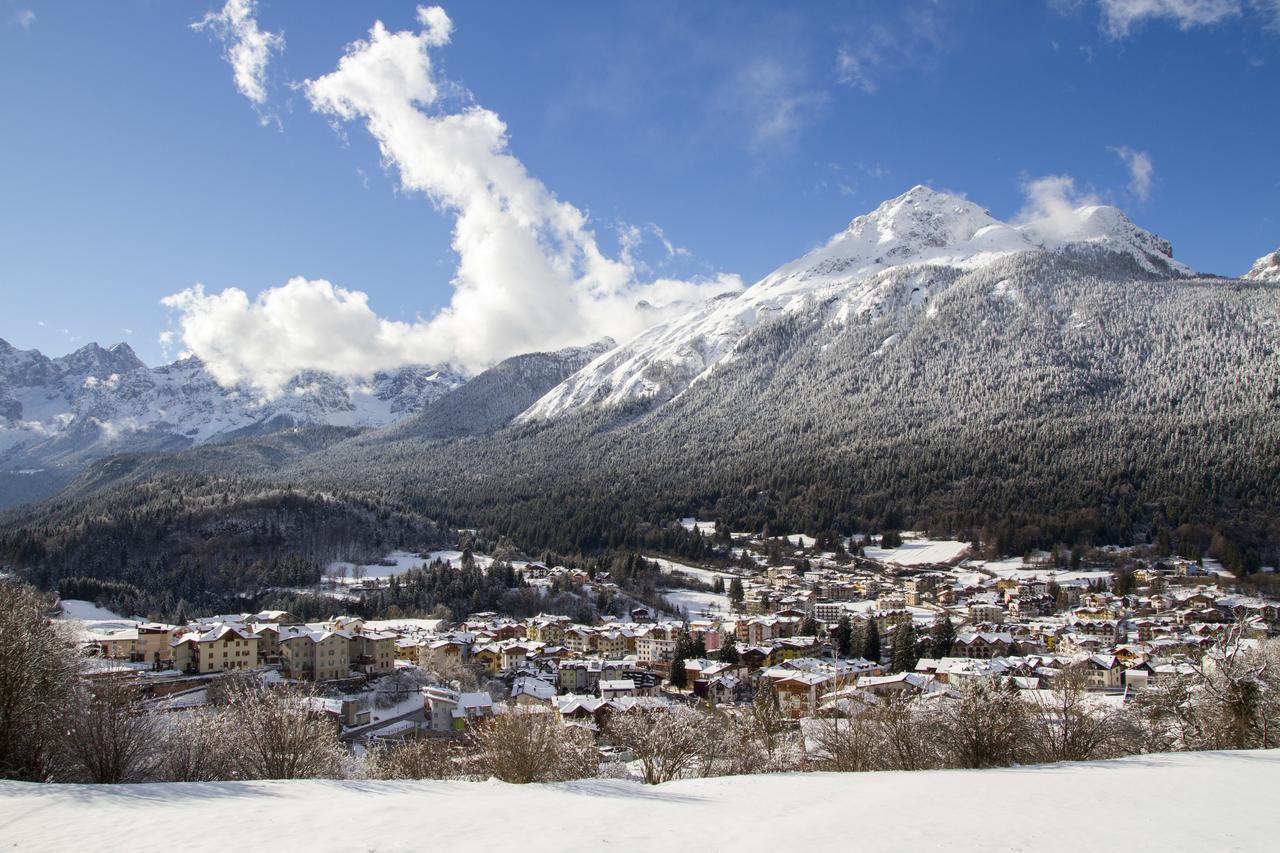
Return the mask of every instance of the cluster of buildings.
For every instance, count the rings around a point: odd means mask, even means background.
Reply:
[[[984,563],[958,551],[949,561],[907,564],[872,558],[841,558],[802,548],[785,564],[733,569],[743,593],[736,605],[674,619],[641,605],[624,617],[584,625],[551,613],[521,620],[495,613],[474,613],[455,625],[427,619],[368,621],[345,617],[305,624],[283,611],[213,616],[180,626],[151,623],[85,637],[86,646],[103,658],[128,664],[148,676],[204,677],[244,670],[272,670],[285,680],[330,683],[329,708],[349,736],[398,736],[417,731],[455,731],[508,705],[541,706],[569,721],[675,702],[697,700],[720,704],[746,703],[764,687],[774,691],[786,716],[801,718],[856,711],[897,693],[949,695],[967,678],[996,677],[1019,689],[1044,690],[1067,670],[1084,673],[1088,689],[1115,694],[1154,687],[1185,672],[1226,631],[1257,640],[1280,633],[1280,603],[1222,591],[1218,579],[1188,561],[1168,560],[1126,566],[1134,580],[1132,593],[1113,592],[1112,566],[1064,570],[1031,562]],[[433,685],[417,688],[390,712],[380,712],[360,698],[368,683],[401,668],[434,674]],[[873,660],[838,654],[836,628],[846,619],[863,637],[874,622],[882,653]],[[891,649],[909,627],[915,642],[906,667]],[[950,648],[940,648],[935,627],[945,620],[953,627]],[[464,670],[487,690],[458,690]],[[682,687],[671,684],[676,654],[681,654]]]

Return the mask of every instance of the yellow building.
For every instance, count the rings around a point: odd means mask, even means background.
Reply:
[[[347,677],[351,670],[351,655],[352,635],[344,632],[317,631],[303,627],[295,629],[282,627],[280,637],[280,651],[282,672],[287,678],[309,681],[324,681]]]
[[[196,673],[208,673],[257,668],[259,664],[258,648],[259,637],[244,627],[221,624],[203,633],[188,633],[171,642],[175,668]]]

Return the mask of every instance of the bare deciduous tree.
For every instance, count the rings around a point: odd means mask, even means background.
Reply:
[[[0,579],[0,777],[43,781],[52,772],[62,731],[62,715],[72,705],[80,664],[68,639],[46,616],[48,603],[28,586],[6,579]]]

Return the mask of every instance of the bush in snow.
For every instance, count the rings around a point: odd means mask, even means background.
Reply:
[[[221,680],[220,698],[225,704],[222,723],[229,726],[231,749],[237,771],[242,778],[259,779],[334,778],[341,776],[342,752],[336,739],[336,727],[310,697],[297,689],[279,690],[262,684],[251,677],[229,677]]]
[[[389,744],[376,746],[366,755],[362,774],[368,778],[385,780],[404,779],[433,779],[438,780],[462,778],[463,773],[459,751],[455,742],[449,739],[424,737],[397,745]]]
[[[534,713],[517,709],[508,713],[483,720],[476,726],[474,738],[479,751],[476,763],[480,773],[507,782],[521,784],[536,782],[560,781],[597,776],[600,758],[591,732],[576,726],[565,726],[548,713]]]
[[[108,678],[83,684],[78,691],[73,704],[64,715],[65,730],[61,742],[63,761],[57,777],[65,780],[98,783],[140,782],[150,778],[156,762],[157,718],[140,706],[137,687],[129,682]]]

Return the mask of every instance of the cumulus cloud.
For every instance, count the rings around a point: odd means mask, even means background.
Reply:
[[[1110,149],[1120,157],[1128,169],[1130,174],[1129,190],[1141,201],[1147,201],[1150,196],[1154,175],[1154,166],[1149,152],[1136,150],[1125,146],[1121,146]]]
[[[1245,0],[1100,0],[1104,28],[1113,38],[1122,38],[1128,35],[1135,26],[1149,20],[1163,20],[1176,24],[1180,29],[1188,30],[1198,26],[1211,25],[1242,14],[1245,8]]]
[[[187,350],[201,357],[214,377],[223,385],[250,384],[272,394],[291,378],[305,369],[324,370],[340,376],[358,376],[408,363],[427,363],[435,353],[424,323],[413,324],[382,319],[370,308],[366,294],[335,287],[331,282],[297,277],[278,287],[267,290],[253,300],[242,290],[233,287],[211,295],[200,284],[161,300],[164,305],[180,313],[182,341]],[[168,331],[161,336],[162,345],[171,345],[174,337]]]
[[[268,98],[266,86],[266,72],[273,53],[278,54],[284,50],[285,44],[282,34],[261,31],[256,20],[256,0],[227,0],[221,11],[208,13],[200,20],[191,25],[194,30],[212,32],[223,44],[227,61],[233,69],[235,86],[254,106],[264,124],[271,120],[265,109]]]
[[[1069,239],[1079,230],[1080,220],[1075,211],[1078,207],[1101,203],[1095,194],[1077,190],[1074,178],[1066,175],[1050,175],[1024,181],[1022,187],[1025,198],[1024,206],[1014,219],[1017,223],[1031,226],[1035,232],[1045,237],[1057,239]]]
[[[621,238],[621,257],[610,257],[600,248],[585,212],[558,198],[510,152],[506,126],[497,114],[474,104],[450,110],[448,94],[457,88],[437,76],[430,49],[447,44],[453,24],[441,8],[418,8],[418,30],[392,32],[377,21],[366,39],[351,44],[333,72],[306,82],[302,88],[314,110],[339,122],[361,122],[378,143],[384,162],[397,172],[402,190],[424,194],[454,220],[452,245],[459,259],[450,304],[433,317],[408,324],[382,319],[370,308],[366,294],[298,277],[253,299],[237,288],[211,294],[196,286],[163,301],[177,312],[184,346],[203,359],[221,383],[249,382],[271,393],[299,369],[316,368],[351,377],[406,363],[448,363],[465,370],[480,370],[509,355],[593,342],[607,335],[622,341],[710,296],[743,287],[739,277],[725,274],[691,280],[638,278],[642,267],[631,255],[639,232]]]

